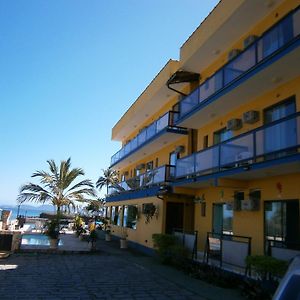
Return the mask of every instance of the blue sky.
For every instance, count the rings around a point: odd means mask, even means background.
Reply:
[[[120,147],[120,143],[111,141],[111,128],[145,88],[170,58],[179,59],[179,48],[218,2],[217,0],[206,1],[192,0],[109,0],[25,0],[2,0],[0,4],[0,97],[1,101],[0,118],[0,204],[15,204],[19,188],[23,184],[32,180],[30,176],[35,170],[47,170],[46,160],[53,159],[58,161],[72,157],[72,167],[83,167],[87,177],[94,181],[102,174],[101,170],[109,166],[110,158]]]

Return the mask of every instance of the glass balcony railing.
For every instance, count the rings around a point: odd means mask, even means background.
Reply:
[[[211,147],[188,156],[177,160],[176,167],[176,178],[181,178],[191,175],[195,175],[199,176],[241,166],[248,166],[256,162],[280,158],[288,156],[297,153],[300,146],[300,112],[293,115],[260,127],[256,129],[218,144]]]
[[[157,120],[144,129],[133,139],[128,143],[120,150],[112,156],[111,161],[111,165],[113,165],[135,150],[142,145],[148,141],[163,130],[169,127],[171,127],[173,131],[177,129],[180,132],[185,129],[174,125],[175,120],[177,120],[178,112],[173,111],[169,111],[169,112],[165,114]]]
[[[299,36],[300,32],[300,9],[297,9],[288,15],[276,24],[242,52],[219,70],[211,77],[209,78],[196,89],[179,102],[180,110],[179,120],[181,118],[193,110],[200,104],[244,74],[283,47]]]
[[[109,195],[120,193],[128,191],[132,191],[137,190],[155,185],[162,183],[171,181],[174,179],[175,171],[175,166],[165,165],[152,170],[151,170],[132,178],[128,179],[117,184],[117,186],[109,187]]]

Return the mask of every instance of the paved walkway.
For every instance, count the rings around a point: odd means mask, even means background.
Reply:
[[[233,299],[242,299],[236,291],[218,288],[197,280],[193,279],[174,269],[158,264],[153,258],[141,255],[128,250],[120,249],[117,242],[106,242],[102,240],[98,243],[99,252],[92,254],[58,254],[36,253],[18,253],[0,261],[0,300],[9,299],[107,299],[193,299]]]

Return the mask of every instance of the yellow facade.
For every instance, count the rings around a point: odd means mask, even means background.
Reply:
[[[181,47],[179,61],[170,60],[136,101],[113,128],[113,138],[122,142],[122,149],[112,157],[111,167],[119,172],[120,189],[112,188],[111,194],[107,196],[107,207],[121,207],[119,225],[112,225],[112,233],[121,236],[121,227],[126,227],[127,214],[124,218],[124,206],[135,205],[137,213],[133,228],[127,228],[128,239],[132,244],[145,249],[153,249],[152,233],[170,233],[175,226],[186,232],[198,232],[197,251],[205,251],[207,233],[225,225],[231,227],[222,233],[251,238],[251,254],[264,254],[268,243],[271,238],[290,247],[287,241],[292,237],[300,243],[300,237],[294,235],[300,231],[299,213],[300,183],[300,118],[297,114],[300,106],[300,71],[297,65],[300,60],[299,38],[300,30],[300,1],[291,0],[265,1],[224,1],[220,2],[211,13]],[[181,71],[200,74],[200,81],[171,82],[177,93],[167,87],[166,82]],[[146,222],[143,204],[154,204],[155,214]],[[252,203],[253,191],[259,191],[258,207],[248,209],[245,203]],[[280,225],[273,225],[275,209],[280,209],[283,215]],[[245,120],[244,112],[254,112],[258,119]],[[228,120],[240,119],[240,126],[230,127]],[[248,36],[255,36],[249,45],[244,45]],[[243,193],[243,199],[235,199],[237,193]],[[228,56],[229,52],[234,53],[231,64]],[[271,236],[279,227],[282,233]],[[293,225],[297,228],[291,233],[289,228]],[[231,205],[237,202],[242,208]],[[212,86],[214,92],[206,92]],[[251,59],[256,61],[248,67]],[[218,219],[223,212],[223,220]],[[296,209],[297,213],[289,212]],[[169,112],[168,117],[162,117]]]

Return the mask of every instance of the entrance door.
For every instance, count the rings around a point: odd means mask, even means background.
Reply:
[[[212,229],[213,233],[222,234],[223,228],[223,204],[213,204],[213,225]]]
[[[220,204],[213,204],[213,224],[212,229],[213,233],[220,234],[233,234],[232,226],[233,214],[233,213],[232,209],[227,207],[227,204],[222,203]]]
[[[177,159],[179,158],[179,153],[173,152],[171,152],[169,156],[169,164],[172,166],[176,166]],[[175,178],[175,168],[170,168],[170,176],[171,178]]]
[[[174,229],[183,229],[184,208],[184,203],[167,202],[166,207],[166,226],[165,231],[168,235],[172,233]]]
[[[295,119],[292,119],[266,128],[264,136],[264,148],[267,159],[271,159],[280,157],[285,156],[289,154],[293,154],[295,150],[291,149],[287,151],[279,151],[294,147],[297,143],[297,125]],[[296,112],[295,97],[293,97],[285,101],[270,107],[264,110],[264,124],[268,124],[286,117]],[[273,152],[277,152],[273,154],[268,154]]]

